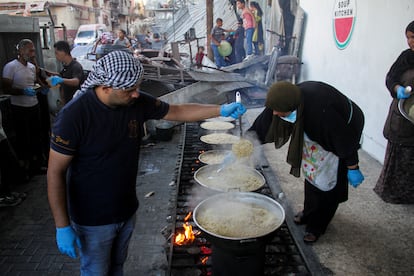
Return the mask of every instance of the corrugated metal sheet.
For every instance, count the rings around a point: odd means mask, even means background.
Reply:
[[[195,80],[198,81],[221,82],[229,82],[246,81],[246,78],[236,73],[223,72],[219,71],[215,72],[209,72],[191,71],[186,72]]]

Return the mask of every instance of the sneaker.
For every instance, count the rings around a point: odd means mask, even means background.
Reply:
[[[253,54],[249,55],[248,55],[242,60],[245,61],[249,60],[255,57],[255,55]]]
[[[8,196],[2,197],[0,197],[0,207],[10,207],[15,206],[21,203],[23,199],[19,197],[16,197],[12,195]]]

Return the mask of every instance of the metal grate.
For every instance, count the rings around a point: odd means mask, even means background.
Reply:
[[[193,178],[195,171],[204,165],[198,161],[198,155],[205,151],[212,149],[212,146],[201,142],[199,138],[201,133],[198,123],[191,123],[185,125],[185,138],[181,167],[177,176],[177,190],[176,213],[174,220],[174,232],[169,241],[170,250],[169,259],[169,275],[178,276],[194,275],[201,276],[212,275],[211,258],[211,245],[196,226],[190,217],[187,222],[193,227],[193,232],[200,232],[193,243],[179,246],[174,244],[174,238],[176,233],[183,231],[183,224],[188,213],[193,211],[194,205],[198,195],[193,193],[194,185],[198,185]],[[272,239],[266,244],[265,257],[265,275],[311,275],[303,258],[294,241],[286,223],[283,223],[281,227],[277,230]],[[269,196],[273,198],[272,193],[267,183],[257,192]]]

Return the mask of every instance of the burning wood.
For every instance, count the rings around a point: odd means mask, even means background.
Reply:
[[[193,232],[192,225],[188,223],[188,220],[191,218],[192,212],[189,212],[184,219],[184,221],[183,225],[184,231],[175,235],[174,244],[179,245],[190,244],[195,240],[195,236]]]
[[[201,260],[200,260],[203,265],[206,265],[207,261],[209,257],[205,256],[207,257],[202,257]]]
[[[176,234],[174,241],[175,244],[177,245],[181,245],[188,244],[193,242],[195,238],[195,236],[193,233],[192,226],[187,222],[183,223],[184,231],[185,232]]]

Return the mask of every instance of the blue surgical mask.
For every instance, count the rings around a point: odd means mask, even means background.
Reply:
[[[296,118],[297,112],[295,109],[294,111],[289,114],[290,115],[283,117],[279,117],[282,119],[290,123],[294,123],[296,122]]]

